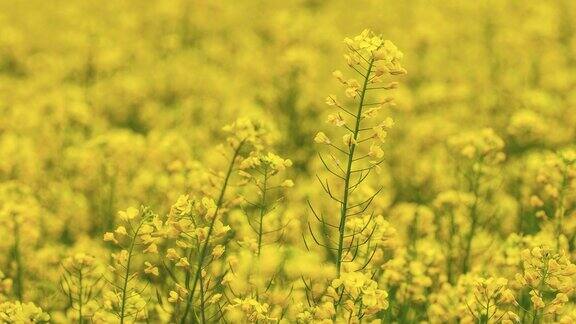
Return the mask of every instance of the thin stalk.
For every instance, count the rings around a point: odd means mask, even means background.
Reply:
[[[207,235],[204,243],[201,248],[197,263],[197,268],[194,277],[193,284],[190,286],[191,290],[188,296],[185,310],[181,319],[181,324],[185,324],[189,312],[191,308],[197,284],[201,274],[202,269],[202,265],[206,256],[208,245],[218,213],[223,203],[226,190],[227,189],[229,180],[232,173],[236,158],[238,157],[240,150],[244,146],[244,141],[242,141],[235,150],[227,171],[216,205],[216,209],[213,217],[210,223]]]
[[[488,298],[487,303],[485,309],[486,309],[486,313],[485,314],[481,316],[481,323],[483,324],[487,324],[490,318],[489,312],[490,308],[490,298]],[[485,290],[486,292],[486,289]]]
[[[268,170],[266,166],[264,173],[264,182],[262,192],[262,197],[260,207],[259,223],[258,242],[258,255],[262,254],[261,253],[262,242],[263,234],[263,220],[266,210],[266,200],[267,188],[268,174]]]
[[[464,255],[462,263],[462,273],[464,274],[468,272],[470,267],[470,261],[472,245],[474,237],[475,236],[478,224],[478,217],[477,212],[479,200],[479,186],[480,176],[478,172],[473,180],[472,187],[474,198],[473,204],[470,209],[471,225],[470,230],[466,238],[466,243]]]
[[[545,285],[548,274],[548,262],[546,262],[545,268],[541,279],[539,283],[538,290],[541,296],[543,297],[544,285]],[[540,316],[539,311],[535,309],[533,313],[533,317],[532,324],[535,324],[540,322]]]
[[[453,240],[456,234],[455,221],[455,216],[453,211],[450,211],[450,217],[449,215],[450,223],[449,232],[449,236],[447,239],[448,248],[447,257],[447,272],[448,280],[450,284],[454,284],[453,262],[453,253],[454,255],[453,246]]]
[[[410,253],[412,258],[416,259],[417,255],[417,250],[418,230],[419,218],[419,214],[418,210],[414,213],[414,218],[410,225],[409,229],[410,243]]]
[[[205,305],[204,286],[204,282],[202,276],[200,276],[200,311],[201,315],[202,323],[206,323],[205,309]]]
[[[337,261],[336,267],[337,269],[337,276],[340,277],[342,261],[342,256],[344,245],[344,240],[346,220],[347,213],[350,181],[352,173],[352,167],[354,160],[354,156],[356,145],[352,143],[349,150],[346,173],[344,179],[344,188],[340,214],[339,235]],[[371,57],[364,80],[356,116],[356,121],[353,135],[355,141],[357,140],[360,128],[361,116],[365,98],[368,82],[374,62],[374,58]]]
[[[141,220],[138,226],[131,241],[128,253],[128,257],[127,261],[126,268],[123,285],[122,294],[121,306],[120,317],[120,323],[122,324],[124,323],[126,307],[127,296],[127,292],[130,274],[130,268],[134,249],[138,234],[144,222]]]

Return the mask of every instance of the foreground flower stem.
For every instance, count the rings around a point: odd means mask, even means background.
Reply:
[[[128,290],[128,286],[130,274],[130,270],[132,258],[136,240],[140,230],[144,222],[141,221],[135,231],[129,247],[127,263],[126,264],[126,268],[123,285],[122,294],[121,306],[120,315],[120,323],[123,324],[125,319],[126,306]]]
[[[202,276],[200,276],[200,301],[201,315],[202,323],[206,323],[206,318],[204,305],[205,305],[204,283]]]
[[[268,170],[266,167],[265,169],[263,187],[260,208],[259,222],[258,243],[258,255],[262,254],[261,253],[262,244],[263,230],[263,222],[264,216],[266,212],[266,196],[268,188],[267,189],[268,175]]]
[[[202,265],[206,256],[209,242],[218,213],[222,205],[230,177],[232,173],[235,162],[245,141],[241,141],[235,150],[227,171],[219,196],[213,218],[210,223],[207,235],[204,243],[201,248],[197,263],[197,268],[195,273],[193,282],[191,286],[191,290],[188,296],[184,312],[180,322],[183,324],[185,323],[191,308],[196,288],[202,272]]]
[[[473,240],[475,236],[477,230],[478,224],[478,208],[480,191],[480,175],[478,172],[473,179],[472,188],[474,199],[473,203],[470,209],[471,225],[470,229],[466,237],[465,245],[465,249],[462,264],[462,274],[468,273],[470,269],[470,261],[472,249]]]
[[[548,276],[549,266],[548,268],[548,263],[546,263],[541,279],[538,286],[538,292],[543,295],[545,283]],[[532,324],[535,324],[540,323],[540,314],[539,310],[535,308],[533,312],[533,317]]]
[[[340,277],[342,261],[342,257],[344,246],[345,227],[346,223],[348,204],[349,196],[350,182],[352,171],[352,167],[354,160],[354,155],[356,147],[355,143],[357,140],[360,128],[361,116],[368,83],[370,78],[371,73],[374,62],[373,56],[370,60],[364,80],[356,116],[356,121],[353,136],[354,140],[349,149],[348,160],[344,183],[344,189],[340,213],[339,234],[337,261],[337,275]]]

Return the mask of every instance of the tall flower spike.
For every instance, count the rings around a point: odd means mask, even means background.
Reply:
[[[109,241],[118,247],[121,251],[112,254],[113,263],[108,267],[112,273],[112,278],[106,279],[111,289],[104,294],[108,311],[118,317],[120,323],[124,323],[137,315],[145,314],[146,301],[141,297],[146,287],[140,288],[136,279],[139,274],[138,268],[134,266],[135,261],[135,257],[139,252],[146,253],[153,253],[156,249],[155,225],[154,220],[156,216],[147,208],[142,207],[141,209],[129,208],[128,210],[119,212],[119,218],[123,221],[124,225],[118,226],[114,233],[109,232],[104,234],[104,241]],[[144,272],[148,274],[152,268],[150,263],[147,263]],[[140,247],[144,251],[138,251]]]
[[[319,239],[310,226],[310,233],[315,242],[326,249],[333,256],[339,278],[342,271],[343,262],[358,263],[357,269],[366,267],[376,250],[369,243],[371,235],[377,226],[367,210],[382,187],[370,196],[362,197],[359,192],[351,204],[351,196],[374,169],[383,162],[384,153],[380,146],[393,122],[389,116],[381,120],[377,118],[385,106],[391,103],[392,99],[382,95],[382,91],[397,88],[397,83],[391,82],[388,78],[406,73],[400,63],[403,55],[395,45],[370,31],[365,29],[359,36],[344,39],[347,50],[345,56],[348,66],[359,79],[349,78],[340,71],[336,71],[332,74],[345,88],[345,94],[356,110],[349,109],[346,104],[339,102],[333,94],[326,99],[326,103],[337,111],[330,114],[328,122],[342,130],[341,140],[333,140],[324,132],[318,132],[313,141],[329,146],[328,158],[320,154],[321,162],[329,173],[333,176],[332,180],[318,178],[323,189],[339,207],[339,218],[337,223],[332,222],[310,204],[313,215],[320,223],[324,239]],[[349,217],[366,218],[366,225],[356,233],[347,228],[346,223]],[[329,237],[333,235],[337,236],[336,243]],[[342,164],[338,157],[343,157],[346,161]],[[336,187],[330,184],[337,181]]]
[[[265,219],[276,207],[274,202],[278,202],[282,197],[282,189],[293,185],[292,180],[286,179],[281,182],[275,176],[292,166],[292,162],[288,159],[284,159],[277,155],[269,152],[266,155],[256,154],[250,159],[251,163],[244,163],[239,167],[241,168],[240,175],[244,178],[246,182],[253,184],[257,191],[258,201],[250,201],[246,198],[246,202],[257,210],[257,215],[251,217],[247,213],[247,221],[251,229],[255,232],[257,241],[257,254],[260,255],[263,245],[275,243],[282,238],[284,230],[287,226],[288,222],[277,221],[281,223],[274,228],[265,228]],[[268,236],[267,242],[265,242]]]
[[[87,305],[94,301],[102,288],[102,283],[103,275],[99,270],[97,266],[95,257],[82,253],[78,253],[63,260],[62,265],[63,272],[60,283],[63,293],[67,296],[70,303],[70,307],[76,311],[75,318],[79,323],[83,323],[93,316],[87,309]]]
[[[497,135],[495,131],[489,128],[478,131],[467,132],[458,134],[448,139],[448,146],[453,156],[457,157],[459,174],[465,181],[466,187],[466,191],[472,195],[473,199],[468,209],[468,216],[469,228],[465,235],[463,253],[461,263],[461,272],[466,273],[470,271],[473,252],[473,245],[475,238],[486,222],[486,213],[480,208],[487,204],[485,202],[489,197],[495,186],[490,184],[490,180],[494,178],[490,176],[496,169],[506,158],[504,151],[505,144],[503,140]]]
[[[181,264],[188,270],[184,286],[187,287],[186,298],[183,298],[184,309],[179,320],[180,323],[186,323],[190,320],[190,316],[196,316],[194,309],[198,303],[201,318],[205,318],[205,300],[204,296],[208,288],[204,283],[204,276],[209,265],[214,259],[209,252],[215,248],[214,239],[220,236],[224,232],[228,231],[229,227],[223,225],[219,218],[226,201],[225,196],[234,172],[240,165],[251,165],[259,162],[252,159],[255,153],[261,151],[268,139],[266,130],[249,120],[244,118],[224,127],[223,131],[231,135],[226,139],[232,151],[232,155],[229,160],[227,168],[216,199],[206,198],[202,200],[205,227],[199,230],[196,234],[198,244],[187,246],[188,260],[181,260]],[[191,257],[195,255],[195,261]]]

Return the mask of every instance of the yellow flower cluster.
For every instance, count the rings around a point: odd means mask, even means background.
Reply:
[[[504,141],[491,129],[487,128],[477,132],[461,134],[449,139],[448,145],[460,156],[468,160],[478,163],[484,163],[489,165],[503,162],[505,158],[505,153],[503,153],[504,145]]]
[[[50,316],[40,308],[32,303],[8,302],[2,302],[0,305],[0,320],[6,323],[48,323],[50,319]]]
[[[478,278],[475,283],[473,294],[474,298],[466,302],[468,308],[473,319],[469,319],[464,318],[463,322],[495,322],[514,323],[519,321],[519,317],[515,313],[505,310],[505,306],[517,304],[514,294],[508,287],[508,280],[504,278]]]
[[[245,315],[246,321],[251,323],[264,322],[275,322],[276,319],[268,317],[269,304],[264,303],[260,303],[256,300],[251,298],[239,299],[241,298],[235,298],[228,307],[228,308],[233,310],[237,309]],[[240,321],[242,319],[237,319]]]
[[[81,322],[94,317],[99,309],[97,301],[97,294],[102,288],[103,269],[99,268],[95,257],[84,253],[78,253],[74,255],[66,258],[62,262],[62,267],[64,271],[61,281],[61,287],[71,303],[71,308],[68,317]]]
[[[517,274],[516,277],[518,284],[529,289],[530,300],[534,309],[534,318],[537,319],[542,315],[551,314],[561,314],[563,308],[566,304],[575,287],[573,280],[574,275],[576,275],[576,266],[563,254],[554,253],[551,249],[544,247],[537,247],[522,251],[522,255],[524,270],[522,274]]]
[[[339,279],[333,280],[327,294],[339,302],[337,303],[342,303],[344,308],[349,312],[351,317],[360,318],[372,315],[380,311],[387,309],[389,305],[388,300],[388,293],[384,290],[378,288],[378,284],[364,274],[359,272],[352,272],[348,273],[343,273]],[[337,289],[341,291],[339,293]]]

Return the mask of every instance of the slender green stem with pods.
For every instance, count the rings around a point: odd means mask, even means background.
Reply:
[[[263,232],[263,220],[266,213],[266,202],[268,175],[268,170],[269,169],[265,168],[264,175],[264,179],[262,192],[262,196],[260,206],[259,224],[258,239],[258,255],[262,254],[261,253],[262,244]]]
[[[144,222],[141,220],[134,232],[134,236],[132,238],[128,252],[128,255],[125,272],[123,279],[123,284],[121,294],[122,294],[120,308],[120,313],[119,315],[120,319],[120,323],[123,324],[125,320],[126,314],[126,307],[128,296],[127,297],[128,291],[128,286],[130,279],[131,262],[132,260],[134,249],[139,232]]]
[[[192,285],[190,285],[190,291],[186,302],[186,306],[180,322],[183,324],[185,323],[192,307],[197,284],[200,278],[202,270],[202,266],[204,262],[208,248],[209,243],[219,211],[224,201],[224,198],[233,169],[234,169],[235,161],[239,154],[241,149],[244,145],[244,141],[241,141],[235,150],[231,160],[220,191],[218,200],[217,201],[214,216],[211,221],[209,227],[205,241],[201,248],[197,261],[196,268]]]
[[[342,255],[344,251],[344,243],[346,220],[347,216],[350,187],[350,181],[352,173],[352,166],[354,162],[354,155],[356,147],[355,143],[357,140],[361,123],[361,117],[367,88],[375,58],[371,57],[367,70],[360,95],[359,103],[356,116],[355,126],[353,134],[354,141],[349,148],[348,159],[346,171],[344,178],[344,187],[342,196],[342,200],[340,212],[340,220],[338,229],[339,233],[338,248],[336,259],[337,275],[340,276],[342,263]]]

